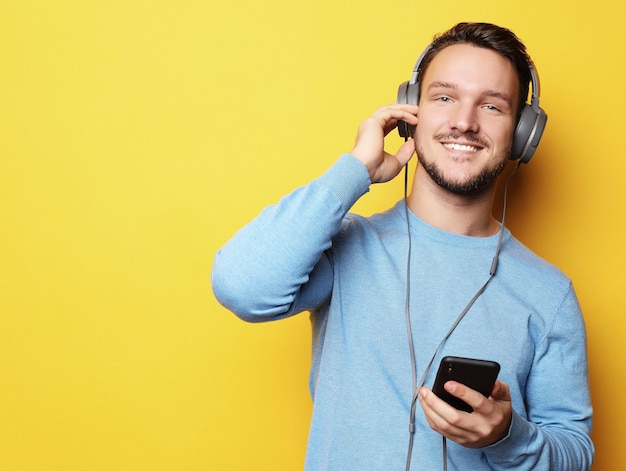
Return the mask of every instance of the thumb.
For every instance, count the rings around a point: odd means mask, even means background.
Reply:
[[[395,156],[399,163],[403,166],[410,160],[415,153],[415,145],[413,140],[408,140],[401,146]]]
[[[509,389],[508,384],[498,380],[494,385],[491,395],[494,399],[504,401],[511,401],[510,393]]]

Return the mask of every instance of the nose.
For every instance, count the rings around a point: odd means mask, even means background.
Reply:
[[[450,118],[449,124],[452,129],[455,129],[462,133],[470,132],[477,133],[479,129],[477,110],[473,104],[463,104],[459,103],[455,108]]]

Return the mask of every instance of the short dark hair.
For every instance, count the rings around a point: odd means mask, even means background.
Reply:
[[[523,109],[523,105],[527,101],[531,79],[530,64],[532,63],[525,46],[517,36],[511,30],[489,23],[472,23],[464,22],[456,25],[447,31],[435,36],[429,50],[425,54],[420,67],[419,75],[423,76],[429,64],[440,51],[449,46],[457,44],[469,44],[479,47],[493,50],[509,60],[516,70],[519,81],[519,99],[518,114]]]

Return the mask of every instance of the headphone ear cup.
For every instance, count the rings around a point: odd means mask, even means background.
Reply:
[[[418,83],[411,83],[407,81],[402,83],[399,87],[398,91],[397,100],[397,104],[406,104],[417,105],[418,101],[419,85]],[[399,120],[397,124],[399,135],[404,138],[413,138],[415,133],[416,127],[403,121]]]
[[[528,163],[532,157],[537,147],[545,129],[547,122],[547,116],[541,108],[534,109],[532,105],[525,104],[514,134],[511,153],[511,160],[519,160],[523,163]]]

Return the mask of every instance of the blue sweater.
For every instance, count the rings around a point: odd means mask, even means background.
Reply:
[[[407,250],[407,225],[403,201],[384,213],[367,218],[347,213],[351,207],[370,187],[369,175],[363,165],[351,155],[344,155],[325,174],[264,210],[256,219],[237,233],[216,255],[211,282],[218,301],[243,319],[252,322],[273,320],[310,310],[313,329],[313,359],[309,384],[314,403],[305,470],[404,470],[409,436],[409,413],[413,390],[405,313]],[[563,273],[528,250],[505,229],[497,274],[439,352],[424,384],[431,387],[439,360],[446,355],[490,359],[502,364],[499,379],[509,384],[514,414],[508,435],[494,445],[479,449],[468,449],[449,442],[448,461],[450,470],[587,470],[591,465],[594,447],[589,437],[592,411],[588,383],[585,326],[571,282]],[[431,226],[409,213],[412,245],[410,310],[418,373],[420,378],[435,349],[468,301],[487,280],[499,236],[479,238],[448,233]],[[442,470],[441,436],[431,430],[418,406],[411,470]]]

